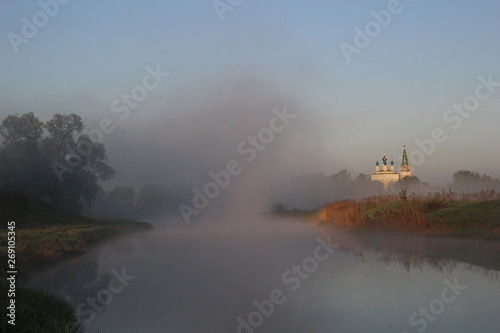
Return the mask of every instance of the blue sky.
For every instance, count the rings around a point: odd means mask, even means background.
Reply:
[[[500,1],[400,1],[398,14],[391,15],[391,20],[348,64],[339,45],[343,42],[354,45],[355,27],[364,30],[366,24],[374,20],[371,11],[387,10],[389,1],[242,1],[220,20],[212,1],[73,1],[59,7],[58,11],[16,54],[8,37],[9,32],[22,35],[23,16],[33,23],[33,16],[42,9],[37,1],[3,1],[0,6],[0,32],[2,39],[0,54],[0,110],[2,118],[8,114],[32,111],[44,120],[56,112],[66,113],[75,112],[87,118],[89,125],[110,114],[109,107],[113,100],[142,81],[146,67],[158,65],[171,74],[141,105],[141,113],[117,125],[121,130],[110,134],[108,152],[112,161],[125,161],[114,155],[112,136],[119,136],[123,132],[136,130],[155,114],[176,114],[172,98],[183,91],[187,100],[192,89],[195,95],[209,82],[216,84],[226,79],[250,76],[272,84],[279,91],[300,102],[301,121],[308,123],[286,133],[301,143],[299,151],[310,151],[309,163],[299,163],[291,172],[323,172],[327,174],[346,168],[354,173],[372,173],[374,160],[385,150],[399,157],[404,142],[410,151],[418,149],[414,141],[429,139],[434,128],[443,128],[448,136],[422,164],[415,167],[415,172],[422,180],[437,184],[450,182],[452,171],[470,169],[500,178],[499,159],[500,87],[468,118],[455,131],[443,119],[443,113],[455,103],[461,103],[479,84],[478,77],[492,75],[494,81],[500,81]],[[117,179],[124,182],[132,175],[116,165]],[[234,147],[241,140],[234,136]]]

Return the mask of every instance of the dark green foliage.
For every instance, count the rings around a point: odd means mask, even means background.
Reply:
[[[2,318],[0,322],[0,331],[5,332],[34,333],[71,333],[82,332],[73,310],[69,304],[53,295],[43,291],[29,289],[18,286],[16,288],[16,316],[15,327],[7,323],[8,318],[4,312],[7,306],[7,297],[8,287],[2,283],[1,290],[2,297],[0,302],[2,309]]]
[[[407,194],[408,188],[406,187],[402,187],[399,193],[399,195],[400,199],[404,201],[407,201]]]
[[[0,220],[4,221],[10,221],[12,220],[16,222],[16,228],[30,228],[45,227],[60,224],[83,223],[89,220],[87,218],[71,212],[57,210],[54,206],[48,204],[35,199],[30,199],[18,193],[4,191],[0,190]],[[5,230],[5,223],[3,225]]]
[[[0,150],[0,189],[17,192],[30,197],[45,201],[69,211],[79,211],[85,206],[89,206],[98,191],[97,181],[106,180],[113,176],[114,170],[106,163],[107,158],[104,146],[100,143],[91,141],[89,137],[82,134],[84,127],[82,119],[76,114],[65,115],[57,114],[50,120],[44,123],[37,118],[31,112],[23,115],[10,115],[1,122],[0,129],[0,136],[4,139],[3,146]]]

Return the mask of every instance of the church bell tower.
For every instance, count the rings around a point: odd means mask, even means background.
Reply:
[[[403,177],[411,176],[411,168],[408,159],[406,151],[406,145],[404,145],[403,149],[403,153],[402,160],[400,168],[400,178],[405,178]]]

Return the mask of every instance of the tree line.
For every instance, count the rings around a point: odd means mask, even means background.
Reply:
[[[276,191],[274,201],[287,208],[310,209],[317,209],[327,202],[331,202],[346,199],[357,199],[370,196],[384,194],[398,194],[402,190],[409,195],[413,193],[422,194],[444,190],[450,190],[459,193],[468,193],[486,190],[495,190],[500,191],[500,179],[494,179],[487,175],[481,175],[476,171],[460,170],[453,173],[453,183],[441,186],[431,186],[415,176],[404,177],[395,183],[391,183],[387,191],[384,191],[382,183],[378,182],[372,182],[370,175],[362,173],[353,178],[349,171],[344,169],[330,176],[319,173],[298,175],[293,177],[287,182],[281,184]]]
[[[30,112],[22,115],[8,115],[0,125],[0,190],[17,192],[29,197],[50,203],[57,207],[71,211],[80,211],[95,202],[91,212],[99,215],[130,214],[134,216],[157,215],[176,211],[179,204],[190,200],[192,195],[191,186],[167,186],[152,184],[146,185],[136,192],[135,188],[127,185],[118,186],[106,193],[98,182],[110,179],[116,171],[109,165],[105,149],[102,143],[94,141],[85,133],[84,122],[81,117],[75,114],[55,114],[50,120],[43,122]],[[371,182],[370,175],[360,174],[354,179],[348,170],[342,170],[335,174],[328,176],[321,174],[299,175],[280,185],[275,192],[275,201],[294,208],[316,208],[327,202],[349,198],[359,198],[383,193],[382,184],[378,182]],[[422,182],[415,176],[405,177],[389,188],[396,193],[404,187],[410,192],[423,193],[448,188],[460,192],[479,191],[485,189],[500,189],[500,180],[468,170],[460,170],[453,174],[454,183],[437,189]]]

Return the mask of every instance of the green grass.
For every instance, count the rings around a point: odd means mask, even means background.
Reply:
[[[443,224],[450,228],[459,229],[477,228],[480,230],[493,230],[500,227],[500,200],[488,200],[490,201],[470,202],[460,202],[455,205],[426,213],[426,217],[432,225]]]
[[[27,267],[32,264],[50,261],[65,255],[84,253],[89,244],[118,235],[135,231],[146,230],[152,228],[150,224],[127,219],[99,219],[87,217],[77,213],[58,210],[46,203],[27,198],[19,194],[10,192],[0,191],[0,220],[6,221],[15,221],[16,243],[16,260]],[[6,262],[7,249],[6,242],[8,231],[5,224],[0,231],[0,260]]]
[[[65,225],[54,225],[49,227],[37,228],[16,229],[16,250],[18,258],[21,262],[27,265],[34,263],[40,263],[53,260],[65,255],[78,254],[84,253],[90,244],[122,234],[135,231],[146,230],[152,227],[148,224],[129,220],[94,220],[88,219],[87,224]],[[7,230],[0,230],[0,257],[5,258],[7,250],[6,243]]]

